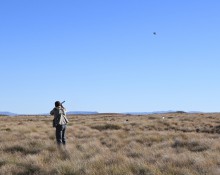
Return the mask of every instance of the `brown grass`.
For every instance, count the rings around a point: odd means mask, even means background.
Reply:
[[[0,174],[22,175],[26,175],[30,174],[35,175],[56,175],[60,174],[65,175],[216,175],[220,174],[220,146],[219,142],[220,126],[220,114],[202,114],[170,113],[172,114],[138,115],[140,116],[112,114],[87,115],[77,116],[68,116],[70,123],[67,129],[67,145],[66,149],[58,150],[56,145],[54,128],[52,128],[52,117],[42,116],[24,116],[14,117],[0,116]]]

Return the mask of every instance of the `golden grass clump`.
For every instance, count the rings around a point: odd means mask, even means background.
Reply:
[[[67,147],[58,150],[55,139],[55,130],[52,126],[52,117],[44,116],[22,116],[16,117],[0,116],[0,130],[0,152],[1,156],[0,163],[0,174],[23,175],[31,174],[32,175],[126,175],[216,175],[220,174],[220,146],[219,142],[220,126],[220,114],[216,113],[198,114],[179,113],[162,114],[140,115],[105,114],[68,116],[70,122],[67,127]]]

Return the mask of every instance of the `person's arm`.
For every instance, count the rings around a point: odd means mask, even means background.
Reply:
[[[49,112],[51,113],[49,114],[54,115],[54,109]]]

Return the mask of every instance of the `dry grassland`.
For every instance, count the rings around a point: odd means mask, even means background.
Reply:
[[[55,131],[52,127],[52,117],[44,116],[36,116],[0,117],[0,175],[25,175],[29,174],[34,175],[111,175],[220,175],[220,114],[189,114],[171,113],[173,114],[138,115],[140,116],[109,114],[68,116],[70,122],[67,129],[67,145],[66,149],[58,150],[55,141]]]

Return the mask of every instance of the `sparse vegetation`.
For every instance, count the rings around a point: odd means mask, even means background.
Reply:
[[[52,121],[52,117],[40,116],[24,116],[14,117],[0,116],[0,133],[1,137],[0,144],[0,152],[1,156],[0,165],[0,174],[25,175],[61,175],[145,175],[211,175],[216,175],[220,174],[220,150],[219,139],[220,129],[219,120],[220,114],[200,114],[178,113],[168,113],[170,114],[133,115],[106,114],[74,116],[69,116],[70,123],[67,129],[67,145],[66,149],[58,149],[55,142],[55,132],[51,125]]]

